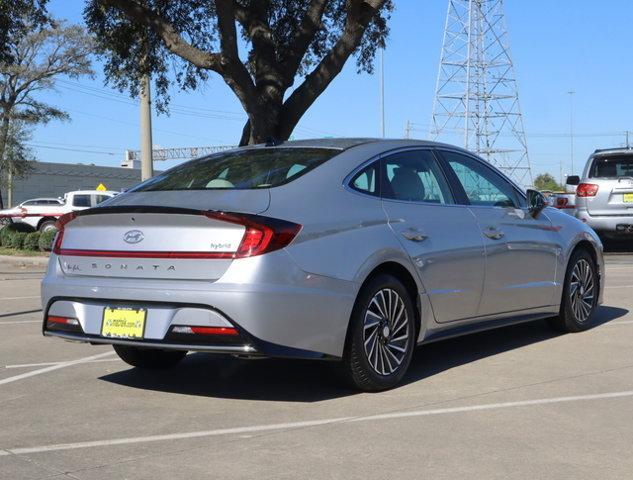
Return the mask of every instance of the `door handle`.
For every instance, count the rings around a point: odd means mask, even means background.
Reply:
[[[412,229],[402,232],[402,236],[408,240],[416,242],[421,242],[427,239],[428,237],[429,236],[423,234],[416,230]]]
[[[500,230],[493,226],[491,226],[484,230],[483,232],[485,236],[491,239],[497,240],[502,238],[505,236],[504,232]]]

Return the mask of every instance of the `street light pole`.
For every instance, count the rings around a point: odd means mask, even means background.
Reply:
[[[570,174],[574,175],[574,102],[573,102],[575,91],[569,91],[568,93],[570,97],[570,153],[571,167]]]
[[[385,138],[385,106],[384,83],[384,48],[380,48],[380,104],[381,126],[381,134],[382,138]]]

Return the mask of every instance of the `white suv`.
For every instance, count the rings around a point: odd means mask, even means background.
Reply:
[[[66,193],[63,199],[35,199],[26,201],[12,209],[0,210],[0,218],[8,218],[15,222],[21,222],[26,223],[43,232],[55,228],[55,221],[61,216],[72,211],[78,211],[93,207],[114,196],[117,192],[109,191],[81,190]]]
[[[613,239],[629,237],[633,238],[633,149],[625,148],[596,150],[590,157],[584,169],[582,179],[577,176],[568,176],[567,183],[571,185],[577,185],[576,192],[576,217],[591,227],[598,233],[604,237]]]

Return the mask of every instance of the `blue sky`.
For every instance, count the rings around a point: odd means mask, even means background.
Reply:
[[[630,60],[630,20],[633,16],[633,3],[629,0],[564,0],[506,0],[506,12],[533,173],[549,171],[558,177],[561,158],[565,173],[571,173],[569,128],[570,106],[568,91],[575,90],[575,174],[579,171],[593,149],[624,144],[624,130],[633,130],[633,97],[630,86],[633,75],[633,64]],[[46,100],[68,111],[73,120],[65,123],[56,122],[37,128],[31,141],[40,161],[119,165],[126,149],[137,149],[139,144],[139,114],[137,102],[104,85],[100,64],[95,61],[96,78],[60,82],[57,91],[44,94]],[[396,8],[390,24],[391,34],[385,55],[386,75],[386,129],[388,137],[403,137],[407,119],[421,127],[412,136],[425,139],[430,121],[447,4],[447,0],[396,0]],[[245,117],[238,102],[219,77],[213,76],[202,89],[194,93],[173,92],[174,111],[171,116],[154,116],[154,145],[167,147],[233,144],[238,141]],[[330,136],[378,136],[380,132],[378,75],[357,75],[354,63],[350,60],[341,74],[304,117],[295,133],[296,138]],[[51,0],[50,9],[54,15],[75,22],[82,22],[82,0]],[[156,168],[163,169],[173,163],[157,163]]]

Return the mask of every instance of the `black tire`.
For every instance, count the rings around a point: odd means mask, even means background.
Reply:
[[[43,233],[49,230],[55,229],[55,227],[56,221],[52,220],[47,220],[43,222],[42,222],[39,227],[39,231]]]
[[[409,293],[403,284],[394,275],[380,274],[370,280],[362,289],[359,294],[351,316],[349,333],[344,358],[341,365],[343,375],[352,387],[365,391],[379,391],[391,388],[399,383],[409,366],[415,345],[416,327],[415,311]],[[380,312],[372,299],[382,293],[386,303],[389,294],[396,313],[387,318],[383,314],[379,320],[375,312]],[[373,318],[380,324],[374,327],[370,325]],[[403,340],[396,340],[403,336],[407,337]],[[369,342],[366,349],[365,342]],[[404,319],[402,314],[407,314]]]
[[[164,350],[152,348],[143,348],[120,345],[113,345],[114,350],[121,359],[132,366],[145,369],[165,369],[173,367],[181,361],[187,353],[187,351],[171,350]]]
[[[599,291],[600,287],[596,264],[590,253],[583,249],[579,249],[571,256],[566,273],[559,315],[548,320],[551,327],[557,331],[567,333],[584,331],[591,326],[591,320],[597,306]],[[583,266],[588,267],[591,281],[587,282],[583,279],[579,284],[576,269]],[[577,304],[581,301],[581,306],[575,308],[573,296]],[[590,300],[588,296],[590,291],[592,292]]]

